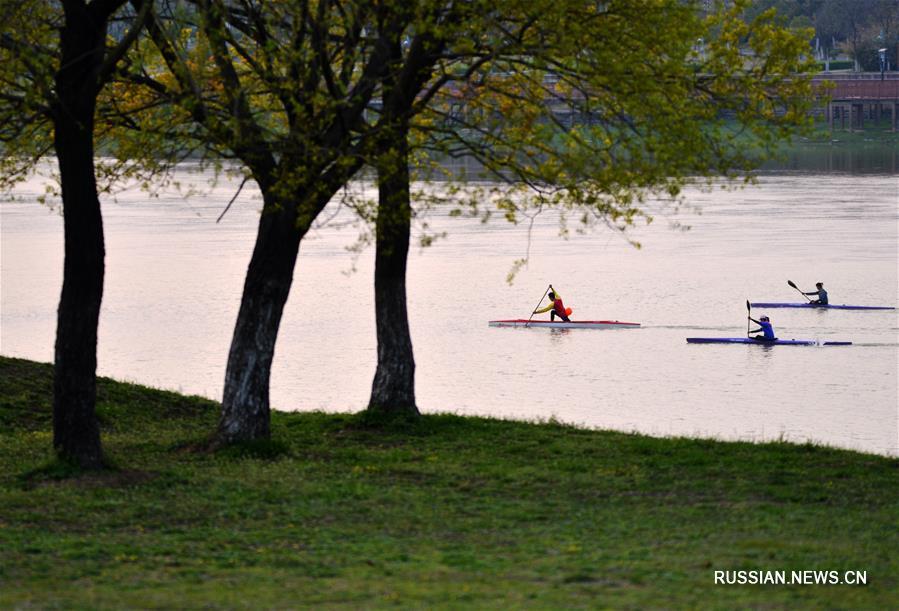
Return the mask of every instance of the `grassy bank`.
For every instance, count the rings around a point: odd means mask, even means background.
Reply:
[[[275,413],[272,443],[212,454],[190,450],[215,425],[215,403],[107,380],[99,382],[99,410],[107,453],[116,468],[100,474],[78,474],[50,461],[50,366],[0,358],[0,607],[202,607],[384,606],[509,608],[645,607],[889,608],[899,595],[899,460],[844,451],[778,443],[760,445],[649,437],[453,416],[429,416],[409,428],[375,429],[348,415]],[[867,570],[868,585],[715,586],[715,570]]]
[[[868,119],[865,123],[865,129],[856,128],[852,131],[840,127],[840,122],[836,121],[832,131],[825,121],[817,121],[810,135],[796,138],[792,144],[797,145],[807,143],[841,145],[845,146],[852,145],[878,144],[891,145],[899,144],[899,132],[892,132],[889,118],[878,122]]]

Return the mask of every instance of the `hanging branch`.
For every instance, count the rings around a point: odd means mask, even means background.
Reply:
[[[240,194],[244,186],[250,178],[250,176],[244,176],[242,181],[234,195],[228,203],[218,218],[217,217],[216,223],[219,223],[224,216],[228,211],[237,198]]]

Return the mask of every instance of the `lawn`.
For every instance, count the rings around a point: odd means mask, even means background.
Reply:
[[[0,607],[141,608],[405,607],[548,608],[891,608],[899,597],[899,460],[812,445],[731,443],[692,439],[664,439],[562,426],[432,414],[411,425],[374,426],[358,416],[317,413],[274,413],[272,441],[212,453],[198,448],[216,424],[217,406],[213,401],[100,379],[97,406],[110,470],[84,474],[51,459],[51,366],[0,357]],[[715,570],[809,570],[866,571],[867,585],[715,585]]]

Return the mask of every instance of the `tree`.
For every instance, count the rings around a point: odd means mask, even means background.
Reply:
[[[385,28],[393,34],[390,43],[392,64],[398,68],[386,72],[381,83],[381,103],[369,162],[377,170],[378,196],[375,217],[375,300],[378,354],[377,365],[367,411],[379,417],[414,417],[419,415],[414,392],[415,365],[406,304],[406,268],[413,208],[410,185],[410,122],[427,108],[427,102],[456,80],[465,80],[492,55],[509,46],[507,41],[497,37],[498,43],[478,54],[460,48],[459,41],[468,41],[473,34],[492,24],[479,17],[479,7],[473,2],[467,7],[449,2],[420,3],[417,15],[411,13],[410,5],[397,4],[398,22],[409,24],[404,28]],[[448,71],[462,60],[466,60],[466,68],[452,77]]]
[[[851,56],[856,62],[856,69],[858,69],[858,63],[861,51],[865,41],[865,32],[872,17],[872,13],[878,0],[855,0],[850,3],[840,0],[825,0],[816,16],[816,27],[823,36],[846,41]]]
[[[421,148],[441,155],[471,155],[500,181],[514,181],[503,194],[492,193],[500,210],[513,222],[551,206],[579,213],[584,224],[599,222],[623,233],[641,215],[651,221],[644,203],[651,192],[676,197],[684,185],[704,176],[738,178],[769,154],[776,140],[804,126],[811,99],[807,71],[811,65],[803,60],[808,31],[795,32],[778,25],[773,10],[760,14],[749,24],[741,19],[742,4],[701,21],[694,7],[674,4],[648,12],[636,3],[609,2],[600,7],[558,2],[504,5],[494,22],[480,21],[467,38],[447,44],[440,78],[425,85],[417,97],[432,103],[408,107],[409,125],[393,131],[392,159],[405,159],[410,134]],[[409,241],[408,173],[392,184],[383,180],[384,168],[379,164],[379,195],[376,262],[380,262],[383,249],[405,252]],[[389,308],[379,309],[379,373],[382,365],[382,317],[405,315],[404,291],[395,290]],[[376,395],[378,376],[368,409],[384,411],[387,404],[404,405],[405,394]],[[393,364],[398,379],[415,369],[410,348],[405,358],[399,350]],[[388,236],[379,224],[386,209],[405,216]],[[407,346],[408,324],[394,324],[387,340]],[[701,61],[693,52],[693,41],[703,38],[709,50]],[[752,53],[744,57],[738,44],[742,41]],[[472,198],[474,212],[482,196]],[[409,57],[421,52],[409,46]]]
[[[63,0],[59,3],[34,0],[4,5],[2,14],[8,30],[0,37],[0,61],[5,92],[0,97],[0,116],[4,117],[3,139],[8,145],[6,164],[14,169],[4,180],[14,182],[45,149],[40,148],[48,139],[42,119],[52,122],[52,145],[58,161],[64,220],[65,246],[63,285],[59,304],[55,352],[53,420],[53,445],[59,457],[89,469],[102,467],[103,459],[99,428],[95,414],[97,329],[103,290],[105,252],[102,219],[94,166],[94,128],[98,97],[139,32],[145,11],[133,19],[132,27],[118,41],[110,40],[107,32],[110,21],[126,0]],[[16,155],[38,146],[36,153],[24,160]],[[59,40],[51,39],[52,30],[59,29]]]
[[[409,183],[409,154],[408,150],[409,110],[422,84],[430,79],[430,70],[439,55],[431,48],[427,49],[420,36],[415,41],[415,61],[420,62],[402,75],[390,70],[383,75],[381,85],[381,106],[382,126],[375,145],[375,164],[379,191],[375,225],[376,243],[375,276],[374,281],[378,358],[368,409],[374,412],[417,416],[418,412],[414,390],[414,358],[408,322],[405,281],[411,218]],[[399,66],[403,63],[403,28],[384,28],[391,32],[390,46],[390,61]],[[401,11],[409,11],[408,7],[400,7]]]
[[[880,72],[881,68],[879,49],[885,49],[885,60],[889,66],[899,66],[899,21],[899,0],[874,0],[870,17],[870,23],[867,29],[864,42],[860,45],[858,60],[864,70]]]

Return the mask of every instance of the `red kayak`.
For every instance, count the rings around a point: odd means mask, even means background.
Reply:
[[[544,328],[567,329],[616,329],[639,328],[641,324],[637,323],[616,321],[573,321],[569,322],[559,321],[539,321],[523,319],[512,319],[508,320],[499,320],[489,321],[488,325],[492,327],[525,327]]]

